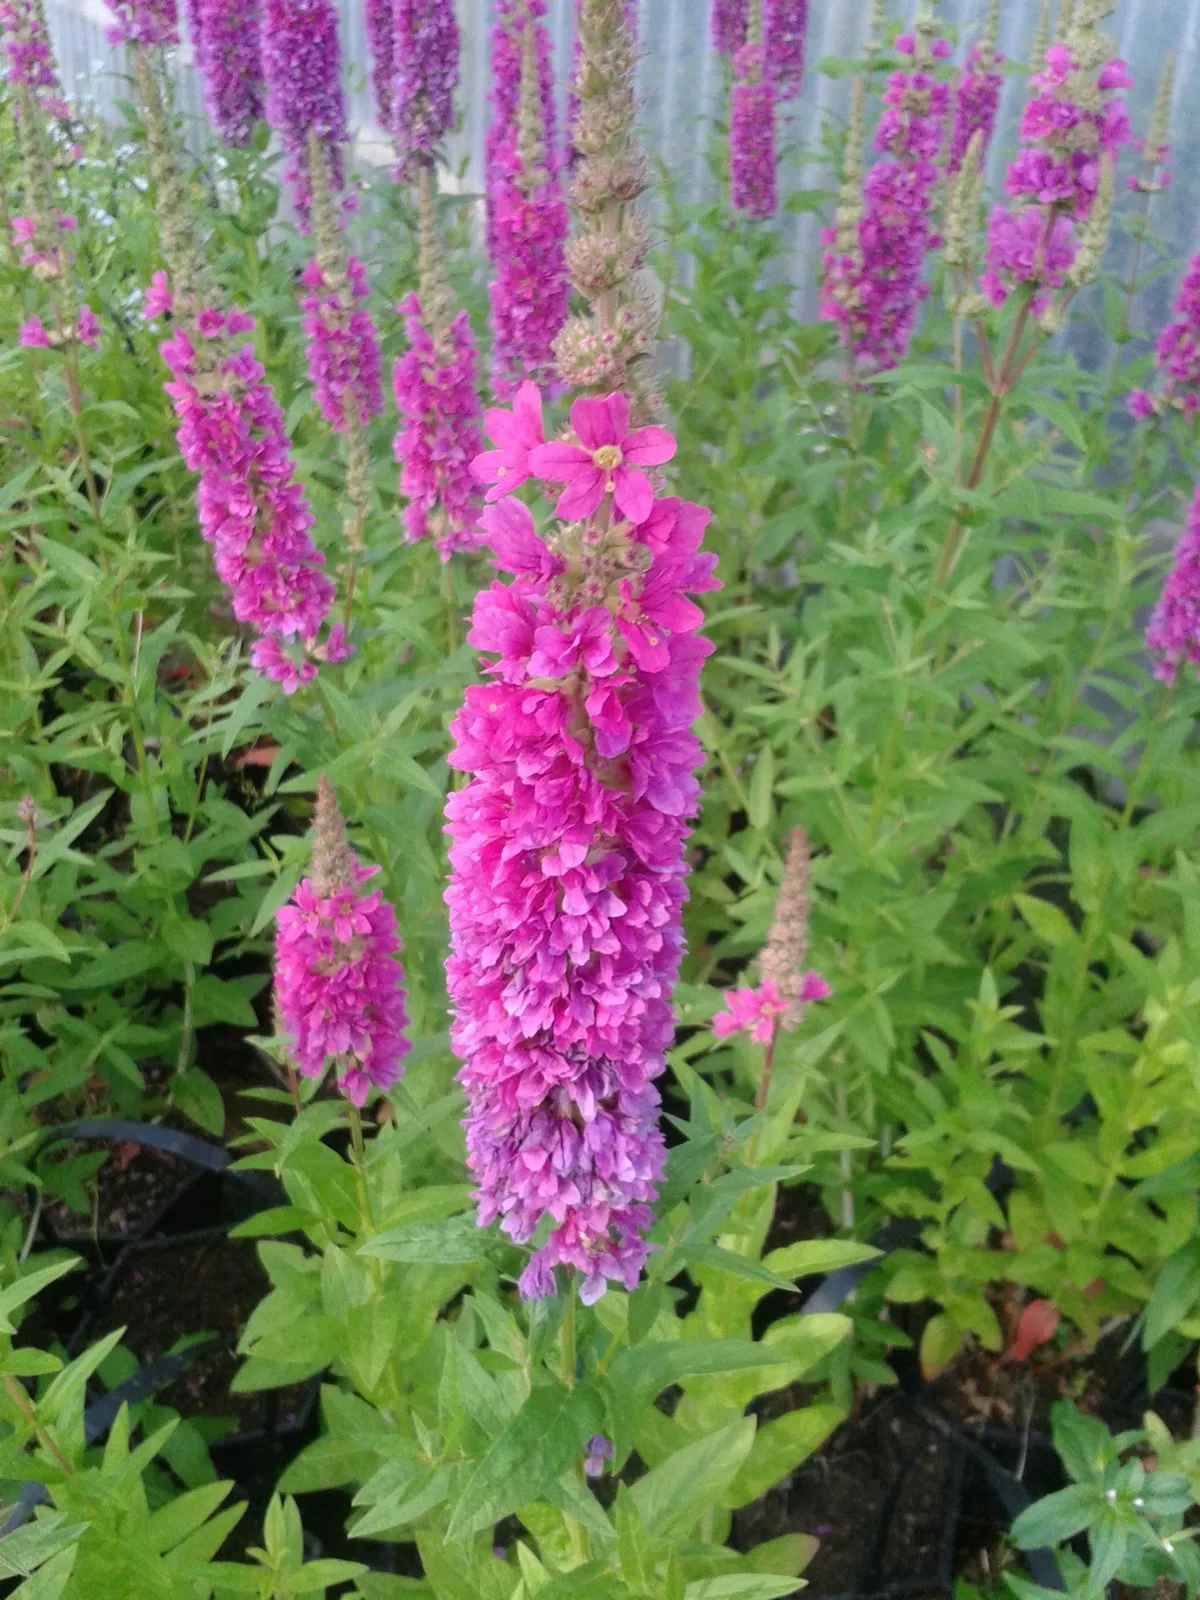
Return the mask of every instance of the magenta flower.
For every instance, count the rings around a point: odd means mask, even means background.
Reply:
[[[949,86],[934,79],[922,65],[891,74],[883,97],[885,108],[875,134],[875,147],[887,157],[869,169],[863,190],[863,212],[857,227],[857,252],[839,252],[835,227],[823,231],[821,319],[837,321],[843,345],[852,361],[877,369],[892,367],[906,354],[920,303],[930,292],[921,278],[927,249],[937,239],[931,227],[931,212],[938,175],[937,159],[949,110]],[[913,36],[902,35],[896,41],[897,52],[911,55],[917,46]],[[928,51],[934,57],[945,55],[946,41],[933,40]]]
[[[35,348],[40,347],[49,348],[51,343],[49,335],[39,317],[34,316],[24,321],[19,330],[18,341],[21,346],[29,348]]]
[[[661,465],[674,456],[675,440],[665,429],[653,425],[629,432],[629,400],[619,393],[603,397],[586,397],[575,401],[570,412],[571,425],[580,444],[552,442],[534,447],[528,458],[533,472],[549,481],[566,484],[556,506],[558,516],[570,521],[586,519],[610,493],[618,511],[636,525],[648,519],[654,505],[654,491],[641,467]]]
[[[1156,367],[1166,377],[1158,402],[1141,389],[1127,396],[1126,406],[1135,418],[1142,419],[1167,409],[1177,410],[1189,417],[1200,407],[1200,252],[1189,263],[1173,306],[1177,316],[1164,326],[1157,341]]]
[[[510,493],[531,476],[530,453],[544,442],[541,394],[534,382],[527,381],[518,385],[510,411],[491,407],[485,413],[484,424],[487,435],[499,448],[477,455],[471,463],[471,471],[478,481],[491,485],[484,498],[488,503]]]
[[[372,64],[371,77],[378,120],[382,128],[391,129],[393,125],[393,97],[394,93],[396,8],[393,0],[365,0],[364,9],[365,30]]]
[[[117,21],[107,31],[109,42],[116,45],[124,41],[143,46],[177,46],[180,41],[176,0],[106,0]]]
[[[12,87],[27,86],[46,115],[61,120],[69,117],[69,108],[59,84],[52,46],[46,30],[39,0],[0,0],[0,62]]]
[[[256,123],[264,114],[265,89],[262,52],[262,17],[260,0],[192,0],[189,13],[193,36],[193,53],[202,84],[206,111],[222,142],[237,147],[247,145]]]
[[[1154,671],[1157,678],[1169,684],[1175,683],[1180,668],[1185,662],[1200,663],[1200,487],[1192,500],[1186,527],[1176,549],[1173,562],[1161,595],[1146,630],[1146,643],[1151,652],[1160,657]]]
[[[981,161],[992,138],[1003,81],[1002,75],[993,68],[1004,59],[999,53],[993,54],[986,61],[978,45],[972,45],[968,52],[966,64],[961,72],[955,89],[951,128],[948,172],[952,174],[960,170],[971,140],[977,132],[981,134]]]
[[[85,301],[79,312],[76,327],[76,335],[80,342],[94,349],[98,344],[101,325],[95,313]]]
[[[167,273],[161,269],[153,272],[150,286],[144,293],[143,315],[147,321],[153,321],[172,311],[174,303],[174,297],[169,285]]]
[[[731,204],[758,220],[773,215],[777,206],[776,181],[776,93],[765,64],[766,52],[764,45],[746,43],[734,55],[735,78],[731,98],[730,139]]]
[[[339,1087],[352,1103],[361,1107],[371,1091],[386,1091],[401,1075],[403,1057],[411,1047],[404,1035],[407,1019],[395,913],[378,890],[362,894],[360,886],[378,873],[378,867],[363,867],[347,846],[334,799],[337,838],[333,850],[322,850],[321,829],[329,826],[319,798],[312,876],[301,881],[289,902],[276,913],[275,998],[297,1067],[306,1076],[321,1077],[331,1061],[337,1071]]]
[[[338,12],[333,0],[265,0],[263,13],[262,60],[267,90],[267,116],[280,138],[287,157],[284,175],[290,186],[302,228],[308,228],[310,197],[307,153],[310,131],[315,131],[323,147],[334,193],[344,186],[344,149],[349,139],[345,102],[341,86],[341,54],[338,30]]]
[[[570,284],[564,255],[570,217],[556,168],[550,129],[524,128],[520,136],[503,140],[496,149],[491,210],[495,276],[490,285],[493,331],[493,388],[501,398],[510,398],[522,380],[530,380],[552,391],[557,378],[553,344],[567,317]],[[530,17],[522,27],[534,29],[534,70],[542,52],[544,25]]]
[[[260,634],[250,652],[254,667],[289,693],[316,675],[316,661],[342,659],[349,652],[341,629],[332,629],[323,645],[318,639],[334,600],[334,586],[321,570],[324,558],[309,536],[314,521],[303,486],[296,480],[282,412],[251,344],[237,342],[255,323],[245,312],[202,308],[191,327],[179,326],[159,348],[172,377],[165,387],[179,419],[177,442],[185,464],[201,476],[196,499],[202,536],[213,548],[217,575],[230,590],[234,617]]]
[[[460,39],[452,0],[395,0],[393,46],[395,68],[392,89],[392,128],[397,150],[396,181],[411,182],[422,165],[432,165],[437,148],[454,122],[454,96],[459,80]]]
[[[1089,215],[1099,188],[1102,156],[1115,157],[1132,136],[1123,101],[1111,95],[1131,82],[1125,63],[1113,57],[1093,77],[1061,42],[1046,51],[1044,70],[1030,80],[1036,92],[1024,109],[1020,131],[1024,146],[1006,170],[1005,192],[1019,202],[1015,211],[999,205],[990,213],[987,269],[979,281],[982,291],[998,306],[1019,285],[1033,285],[1032,305],[1035,312],[1045,307],[1048,290],[1063,285],[1077,249],[1075,226]]]
[[[477,390],[477,351],[466,312],[458,313],[444,338],[434,337],[426,326],[420,300],[414,293],[398,309],[404,316],[409,349],[393,366],[394,392],[403,425],[395,440],[395,455],[402,468],[399,488],[410,500],[404,516],[409,543],[431,535],[444,561],[456,551],[473,548],[478,544],[478,510],[474,502],[470,466],[477,455],[480,442],[480,406]]]
[[[453,766],[470,777],[449,799],[451,952],[446,974],[453,1005],[452,1039],[471,1108],[465,1125],[482,1226],[494,1221],[521,1244],[548,1218],[551,1230],[521,1276],[525,1296],[551,1294],[558,1264],[579,1270],[584,1302],[596,1300],[611,1279],[633,1287],[648,1252],[643,1236],[665,1156],[654,1084],[673,1034],[670,999],[681,955],[686,839],[698,802],[699,747],[689,728],[699,711],[698,670],[710,647],[694,632],[701,615],[685,596],[714,586],[711,558],[696,550],[708,513],[678,501],[652,502],[639,525],[610,519],[604,476],[596,495],[591,457],[583,447],[546,475],[558,483],[579,472],[586,528],[570,531],[570,565],[541,540],[527,505],[503,498],[484,511],[484,531],[511,583],[494,583],[477,595],[470,639],[489,656],[487,684],[470,688],[454,726]],[[587,402],[574,423],[580,437],[595,440],[594,422],[622,454],[628,438],[625,396]],[[494,438],[517,440],[522,471],[543,472],[542,447],[522,445],[541,413],[525,392],[525,417],[490,427]],[[626,631],[661,626],[658,654],[634,653]],[[670,458],[675,442],[659,428],[648,447],[659,462]]]
[[[808,0],[762,0],[763,38],[767,50],[766,65],[778,100],[789,99],[798,93],[802,84],[805,65],[806,39],[808,19]]]
[[[749,0],[712,0],[711,24],[714,47],[721,53],[732,56],[745,42],[748,22]]]
[[[518,128],[525,25],[534,27],[540,115],[548,161],[553,161],[552,153],[557,147],[554,73],[549,35],[544,23],[548,0],[496,0],[496,19],[491,38],[492,87],[490,91],[491,117],[487,132],[485,161],[487,221],[486,241],[489,258],[497,261],[496,212],[506,173],[512,173]]]
[[[728,1009],[715,1015],[712,1022],[713,1033],[720,1039],[738,1032],[746,1032],[756,1043],[769,1044],[774,1036],[780,1018],[792,1009],[796,1002],[806,1003],[828,999],[833,990],[817,972],[810,970],[803,975],[795,1001],[781,995],[776,983],[771,980],[763,980],[757,988],[747,987],[725,992],[724,999]]]
[[[301,278],[309,292],[302,301],[309,370],[318,404],[327,423],[336,432],[344,432],[348,424],[347,400],[352,397],[359,422],[383,413],[380,348],[375,326],[365,305],[370,293],[365,270],[356,256],[347,261],[348,293],[346,300],[327,285],[322,269],[315,259],[308,263]]]

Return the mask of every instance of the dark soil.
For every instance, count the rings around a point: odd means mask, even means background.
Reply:
[[[822,1539],[821,1548],[805,1572],[805,1595],[812,1599],[871,1592],[887,1584],[928,1579],[930,1585],[905,1591],[917,1600],[946,1594],[941,1578],[951,1570],[956,1510],[963,1484],[961,1454],[948,1442],[937,1437],[910,1411],[900,1393],[887,1392],[846,1423],[817,1454],[804,1463],[788,1483],[736,1515],[734,1542],[745,1549],[790,1532],[804,1532]]]
[[[254,1307],[270,1289],[252,1240],[233,1240],[219,1234],[187,1240],[151,1241],[129,1248],[114,1273],[108,1305],[87,1330],[89,1341],[116,1327],[125,1327],[123,1342],[143,1363],[171,1349],[186,1335],[207,1334],[223,1338],[226,1346],[200,1359],[194,1368],[162,1392],[159,1400],[184,1415],[228,1418],[237,1433],[269,1426],[289,1427],[298,1420],[309,1393],[308,1384],[266,1393],[233,1394],[229,1386],[241,1363],[235,1352],[236,1341]]]
[[[90,1239],[107,1244],[135,1239],[147,1230],[194,1176],[196,1168],[179,1157],[129,1141],[110,1141],[72,1147],[73,1154],[83,1149],[106,1153],[106,1160],[94,1179],[94,1209],[90,1217],[72,1211],[64,1202],[54,1202],[45,1208],[44,1218],[57,1240],[65,1244],[82,1243]]]

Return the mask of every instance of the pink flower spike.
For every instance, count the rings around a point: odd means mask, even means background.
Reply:
[[[471,463],[471,474],[480,482],[492,485],[485,496],[485,502],[492,502],[510,493],[530,477],[530,453],[544,442],[541,395],[536,385],[526,380],[517,390],[511,411],[490,407],[485,414],[485,433],[499,448],[477,455]]]
[[[49,348],[50,340],[47,331],[39,318],[35,316],[22,323],[19,333],[19,343],[22,347],[33,348]]]

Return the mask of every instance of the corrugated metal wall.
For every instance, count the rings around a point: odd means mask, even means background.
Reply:
[[[713,118],[724,114],[725,64],[711,49],[707,0],[640,0],[641,86],[646,147],[679,179],[684,199],[701,199],[709,183],[706,149]],[[1109,27],[1137,82],[1129,97],[1135,129],[1144,131],[1160,67],[1169,50],[1178,56],[1172,136],[1176,143],[1174,186],[1155,201],[1154,226],[1177,254],[1194,249],[1200,181],[1200,136],[1191,131],[1200,102],[1200,0],[1121,0]],[[823,175],[804,158],[820,154],[822,127],[846,114],[850,80],[815,71],[822,60],[852,56],[865,37],[868,0],[811,0],[808,74],[801,94],[788,109],[785,162],[787,184],[819,184]],[[127,90],[120,77],[121,60],[104,38],[109,15],[101,0],[47,0],[47,10],[66,85],[109,113]],[[461,125],[450,153],[455,164],[465,160],[468,186],[478,187],[487,114],[487,41],[492,19],[492,0],[457,0],[463,38]],[[341,0],[342,36],[353,115],[363,160],[386,160],[387,144],[375,123],[366,83],[367,61],[361,0]],[[798,310],[805,316],[814,313],[818,217],[807,215],[788,218],[789,270],[798,290]],[[1024,60],[1040,0],[1003,0],[1000,47],[1011,60]],[[1005,85],[999,134],[991,155],[992,178],[997,184],[1025,93],[1023,74],[1014,73]],[[987,0],[943,0],[939,16],[965,40],[973,39],[981,24]],[[549,0],[548,19],[553,32],[560,81],[566,81],[574,0]],[[180,109],[199,119],[200,101],[186,43],[175,59]],[[910,18],[916,0],[891,0],[890,13],[900,21]],[[1168,285],[1151,290],[1147,312],[1162,313]]]

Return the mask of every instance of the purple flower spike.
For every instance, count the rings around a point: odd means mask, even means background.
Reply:
[[[444,340],[438,340],[428,328],[420,299],[413,293],[398,309],[404,317],[409,349],[393,366],[394,393],[403,425],[395,440],[395,455],[402,468],[400,486],[409,503],[404,516],[409,543],[431,536],[444,560],[459,550],[475,548],[479,542],[477,530],[478,512],[469,468],[480,444],[480,405],[477,392],[477,350],[466,312],[457,313]]]
[[[0,0],[0,63],[12,87],[27,86],[47,115],[60,120],[68,118],[69,108],[59,85],[53,52],[37,0]]]
[[[109,7],[117,20],[107,31],[110,43],[117,44],[124,42],[145,46],[177,46],[180,41],[176,0],[108,0]]]
[[[927,63],[945,53],[938,48],[945,41],[933,40],[922,57],[918,38],[907,34],[895,40],[898,53],[914,56],[914,65],[892,73],[883,96],[885,109],[875,132],[875,148],[886,157],[869,170],[864,187],[856,254],[839,253],[837,228],[824,231],[822,318],[839,322],[843,346],[853,361],[875,370],[896,365],[906,353],[920,304],[929,292],[921,277],[926,251],[936,240],[931,225],[931,212],[938,176],[937,162],[949,113],[949,87],[932,76]]]
[[[990,216],[986,270],[980,278],[980,290],[998,307],[1018,285],[1034,285],[1033,310],[1040,311],[1048,300],[1048,290],[1063,286],[1077,251],[1076,225],[1089,216],[1099,190],[1102,157],[1114,158],[1132,136],[1124,103],[1114,92],[1132,82],[1123,61],[1113,57],[1094,74],[1073,57],[1067,43],[1055,43],[1046,53],[1044,70],[1030,80],[1036,92],[1024,109],[1020,130],[1023,147],[1007,169],[1005,190],[1017,203],[1015,209],[997,205]]]
[[[1146,646],[1159,658],[1154,675],[1168,684],[1174,683],[1181,667],[1187,662],[1200,663],[1200,488],[1198,488],[1190,508],[1187,524],[1176,550],[1172,567],[1146,631]]]
[[[260,0],[191,0],[189,15],[196,64],[201,77],[207,113],[222,142],[239,148],[248,143],[256,123],[264,115],[265,85],[263,77]]]
[[[314,129],[323,146],[334,193],[344,186],[344,149],[349,137],[341,81],[341,59],[337,10],[332,0],[265,0],[263,16],[263,65],[267,88],[267,114],[286,151],[285,180],[290,184],[301,225],[307,227],[311,200],[307,156],[308,137]]]
[[[319,781],[311,876],[301,881],[288,904],[276,912],[275,998],[283,1030],[290,1035],[295,1064],[306,1076],[321,1077],[331,1060],[338,1073],[339,1088],[355,1106],[362,1106],[370,1093],[387,1090],[401,1075],[403,1057],[411,1047],[404,1035],[407,1019],[395,913],[379,891],[362,893],[360,886],[379,873],[377,867],[363,867],[349,848],[333,788],[323,776]]]
[[[204,307],[161,344],[160,351],[173,377],[165,386],[179,421],[177,440],[185,465],[201,475],[196,499],[202,535],[212,547],[218,577],[230,589],[234,616],[260,634],[250,654],[255,667],[289,694],[316,675],[316,661],[342,659],[348,652],[340,627],[331,629],[324,645],[317,642],[334,601],[334,585],[322,570],[324,558],[310,538],[313,516],[302,484],[297,481],[281,409],[250,344],[240,338],[254,328],[254,319],[241,311]],[[162,310],[165,285],[155,284],[152,304]]]
[[[458,85],[460,38],[452,0],[396,0],[394,15],[394,76],[392,88],[392,126],[397,152],[396,181],[411,182],[422,165],[432,165],[437,149],[454,121],[454,95]]]
[[[731,201],[734,208],[760,220],[773,215],[777,206],[776,179],[776,92],[765,66],[765,46],[748,43],[739,48],[734,57],[735,75],[731,101],[730,141]]]

